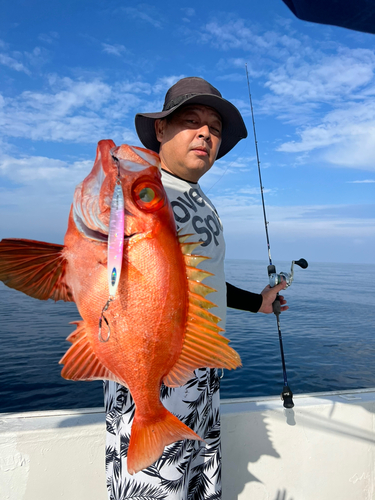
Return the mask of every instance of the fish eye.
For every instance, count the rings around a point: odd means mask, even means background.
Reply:
[[[161,187],[154,183],[150,181],[140,181],[133,186],[132,191],[133,198],[138,207],[146,211],[152,212],[157,210],[163,207],[165,203],[165,195]]]
[[[155,197],[155,191],[150,187],[144,187],[139,193],[139,198],[145,203],[152,202],[152,201]]]

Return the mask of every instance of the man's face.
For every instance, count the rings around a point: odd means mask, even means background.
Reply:
[[[213,108],[197,104],[184,106],[173,114],[169,120],[156,120],[155,124],[156,136],[160,144],[159,152],[162,168],[188,181],[197,182],[203,174],[209,170],[215,161],[221,142],[222,121],[220,116]]]

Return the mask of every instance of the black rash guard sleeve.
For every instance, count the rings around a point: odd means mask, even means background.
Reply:
[[[262,304],[263,299],[262,295],[250,292],[236,287],[227,282],[226,281],[227,297],[227,307],[251,312],[255,313],[258,312]]]

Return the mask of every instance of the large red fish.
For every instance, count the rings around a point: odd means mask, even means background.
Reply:
[[[117,148],[110,139],[98,143],[97,155],[92,171],[76,189],[63,245],[18,239],[5,239],[0,242],[0,279],[8,286],[42,300],[52,299],[75,302],[82,318],[76,329],[68,338],[72,345],[62,359],[62,376],[67,379],[78,380],[108,379],[129,387],[136,407],[128,453],[128,471],[134,473],[150,465],[161,456],[165,446],[181,439],[201,439],[197,434],[164,408],[159,398],[161,382],[173,388],[182,385],[194,376],[193,370],[203,367],[232,369],[240,365],[240,357],[228,344],[228,340],[220,334],[219,318],[207,310],[215,305],[204,297],[213,290],[200,282],[209,274],[195,267],[206,258],[191,253],[198,244],[187,242],[188,236],[177,235],[172,211],[161,182],[159,158],[155,153],[140,148],[123,145]],[[99,318],[109,296],[107,273],[107,246],[111,201],[119,172],[124,199],[125,222],[122,269],[116,294],[105,314],[109,329],[104,323],[99,337]]]

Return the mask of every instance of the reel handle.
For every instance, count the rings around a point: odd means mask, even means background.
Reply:
[[[303,258],[297,261],[294,261],[294,265],[295,264],[302,268],[302,269],[306,269],[308,266],[308,262],[304,259]]]

